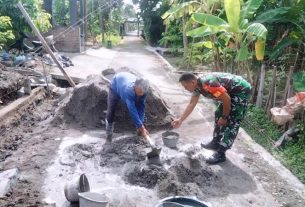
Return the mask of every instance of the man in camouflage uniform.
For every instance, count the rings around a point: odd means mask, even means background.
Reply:
[[[203,77],[198,78],[194,75],[190,73],[185,73],[180,77],[179,82],[183,85],[185,89],[193,93],[192,97],[190,102],[180,117],[172,122],[173,128],[178,128],[193,110],[198,102],[200,94],[209,98],[216,99],[219,103],[215,113],[215,124],[212,141],[206,144],[202,143],[201,146],[207,149],[215,150],[215,153],[205,161],[211,164],[216,164],[220,162],[224,162],[226,158],[225,154],[226,150],[230,149],[237,135],[241,122],[245,115],[251,93],[251,85],[245,80],[242,77],[226,73],[212,73]]]

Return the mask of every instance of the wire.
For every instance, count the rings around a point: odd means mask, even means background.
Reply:
[[[56,41],[56,39],[65,34],[66,33],[70,32],[68,31],[74,29],[73,27],[79,24],[79,23],[83,24],[85,20],[95,12],[100,9],[102,11],[109,8],[114,5],[114,1],[113,0],[111,4],[108,3],[108,2],[104,4],[97,7],[98,8],[94,10],[89,13],[84,17],[80,19],[71,25],[66,29],[65,30],[54,37],[53,40]],[[105,8],[102,8],[103,7]]]
[[[80,24],[78,23],[84,24],[84,21],[86,21],[88,17],[92,15],[95,12],[100,9],[102,11],[109,8],[115,4],[115,3],[113,0],[111,4],[108,3],[108,2],[104,4],[99,6],[94,10],[89,13],[84,17],[80,19],[71,25],[63,31],[55,36],[54,38],[53,36],[53,42],[54,42],[62,36],[69,32],[73,29],[75,28],[73,27]],[[43,45],[40,46],[36,48],[35,47],[36,51],[37,51],[43,48]]]

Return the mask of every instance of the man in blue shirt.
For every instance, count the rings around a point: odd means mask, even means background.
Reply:
[[[149,85],[148,81],[141,78],[138,78],[134,75],[130,73],[126,72],[120,72],[115,75],[112,80],[109,90],[107,104],[106,127],[107,142],[111,142],[112,138],[114,117],[117,104],[121,100],[127,107],[132,120],[136,127],[138,133],[144,137],[148,136],[148,132],[143,124],[144,120],[145,101],[148,89],[149,89]]]

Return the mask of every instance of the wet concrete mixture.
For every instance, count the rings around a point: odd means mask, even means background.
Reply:
[[[148,165],[146,154],[150,149],[148,143],[136,134],[125,106],[121,104],[116,115],[115,135],[112,144],[105,143],[104,122],[108,88],[107,83],[98,76],[91,76],[85,82],[80,84],[73,90],[68,90],[64,95],[32,104],[26,114],[16,117],[16,121],[0,129],[0,171],[17,168],[17,178],[8,193],[0,198],[0,206],[61,206],[75,206],[66,201],[63,191],[66,183],[83,173],[89,177],[91,191],[105,194],[109,199],[109,207],[154,207],[161,198],[175,195],[195,196],[199,199],[214,201],[215,196],[219,201],[213,206],[226,206],[219,197],[225,198],[229,193],[246,194],[256,190],[254,181],[250,176],[235,166],[228,160],[225,165],[220,168],[214,168],[206,164],[199,148],[182,144],[175,149],[168,148],[163,145],[160,133],[168,128],[172,115],[157,89],[152,89],[146,104],[146,113],[147,125],[151,131],[151,136],[156,140],[156,144],[163,147],[160,157],[162,165]],[[299,207],[303,206],[305,200],[292,191],[285,190],[285,194],[275,195],[277,201],[273,198],[267,198],[273,202],[266,202],[266,198],[257,198],[251,195],[247,197],[245,205],[237,206],[275,206],[295,206]],[[265,171],[264,177],[268,177],[268,185],[278,186],[277,178],[272,179],[273,171]],[[261,161],[257,160],[255,172],[259,174]],[[225,171],[226,166],[230,171]],[[287,205],[282,205],[285,201]]]

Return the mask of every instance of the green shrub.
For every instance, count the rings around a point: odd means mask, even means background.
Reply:
[[[251,137],[259,144],[265,148],[271,153],[287,167],[301,182],[305,183],[305,126],[303,122],[297,125],[300,130],[298,137],[286,143],[286,145],[279,149],[275,148],[273,144],[284,132],[278,129],[278,128],[274,123],[270,121],[263,110],[252,105],[251,105],[243,122],[242,126]]]
[[[4,46],[8,41],[9,40],[11,40],[15,38],[13,34],[12,29],[11,21],[10,17],[4,16],[0,16],[0,50],[2,50]]]
[[[111,41],[113,46],[115,46],[121,43],[121,39],[122,40],[120,36],[118,35],[110,34],[112,35],[107,35],[107,36],[106,40],[108,40],[104,42],[102,42],[102,36],[101,34],[97,36],[96,39],[98,42],[100,44],[106,47],[107,45],[107,41],[109,40],[110,41]]]

